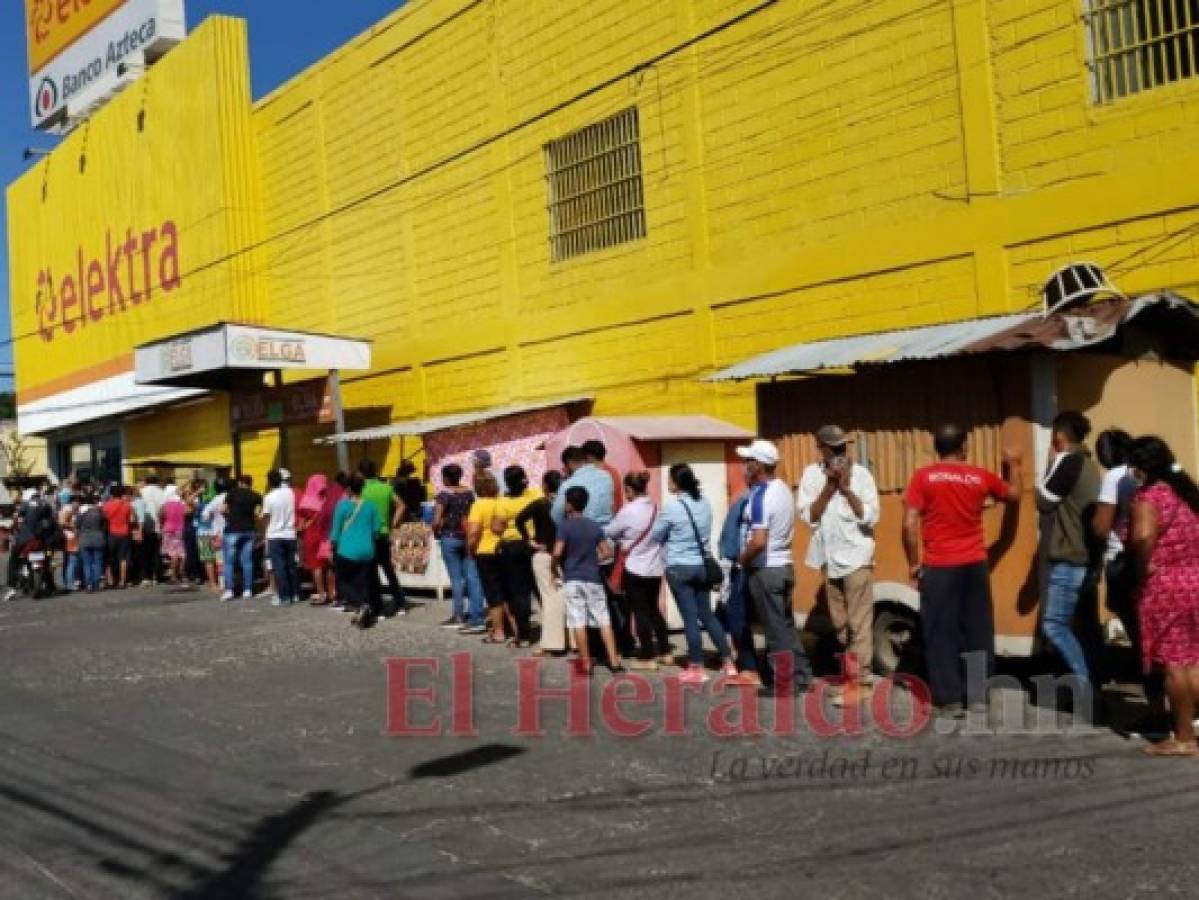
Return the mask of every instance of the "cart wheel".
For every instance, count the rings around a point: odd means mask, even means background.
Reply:
[[[874,660],[876,671],[885,676],[898,672],[918,674],[923,668],[923,652],[919,617],[917,613],[904,606],[887,604],[876,607],[874,623]]]

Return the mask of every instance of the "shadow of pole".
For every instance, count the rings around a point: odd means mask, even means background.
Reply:
[[[205,878],[191,887],[169,894],[171,900],[226,900],[232,896],[249,900],[266,900],[269,894],[263,878],[277,859],[306,831],[328,814],[352,802],[395,787],[406,782],[388,782],[348,794],[340,794],[330,791],[319,791],[308,795],[284,812],[262,819],[229,856],[229,863],[223,870]],[[450,777],[504,761],[527,752],[525,748],[499,744],[489,744],[459,753],[433,759],[414,767],[409,771],[407,782],[428,778]]]

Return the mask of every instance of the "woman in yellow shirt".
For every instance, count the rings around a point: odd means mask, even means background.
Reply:
[[[494,477],[489,472],[481,472],[475,476],[473,488],[476,496],[466,520],[468,554],[475,558],[487,606],[487,634],[483,639],[484,643],[504,643],[504,592],[497,554],[499,536],[492,530],[492,522],[496,514],[498,501],[498,485]]]
[[[501,580],[509,622],[514,635],[513,645],[518,648],[532,647],[533,635],[530,621],[533,595],[536,583],[532,563],[534,549],[521,535],[516,525],[516,519],[530,504],[542,498],[541,490],[530,487],[526,471],[521,466],[510,466],[503,471],[506,493],[498,502],[490,528],[499,540],[497,552]]]

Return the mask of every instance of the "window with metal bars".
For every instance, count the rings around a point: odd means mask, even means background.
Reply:
[[[1199,0],[1089,0],[1084,17],[1087,27],[1089,54],[1088,65],[1096,102],[1104,103],[1199,75]]]
[[[602,121],[585,127],[545,146],[550,222],[550,256],[552,261],[559,262],[579,255],[643,238],[647,233],[641,160],[638,110],[632,107]]]

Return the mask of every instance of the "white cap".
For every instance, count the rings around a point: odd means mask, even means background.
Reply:
[[[739,447],[736,452],[741,459],[753,460],[770,467],[778,464],[779,454],[775,445],[768,441],[759,439],[754,441],[747,447]]]

